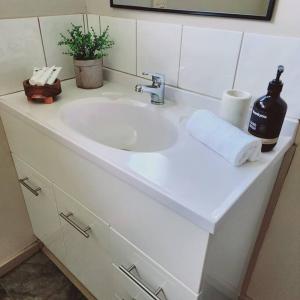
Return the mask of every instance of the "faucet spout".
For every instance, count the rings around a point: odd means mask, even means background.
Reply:
[[[144,93],[154,94],[157,93],[157,87],[153,87],[152,85],[142,85],[138,84],[135,89],[137,92]]]

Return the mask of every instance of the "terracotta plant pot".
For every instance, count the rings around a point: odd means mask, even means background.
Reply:
[[[103,80],[102,59],[88,60],[78,60],[74,59],[74,66],[75,70],[76,82],[77,87],[85,89],[91,89],[98,88],[102,86],[103,86]]]

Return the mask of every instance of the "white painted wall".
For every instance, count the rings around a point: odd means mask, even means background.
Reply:
[[[86,0],[88,12],[102,15],[141,19],[160,22],[177,23],[187,25],[216,28],[261,33],[292,36],[300,36],[299,18],[300,4],[300,0],[282,0],[278,1],[274,12],[274,16],[272,22],[264,21],[260,21],[237,19],[223,18],[215,17],[195,16],[175,14],[159,13],[147,12],[130,10],[113,8],[110,7],[109,0]]]
[[[16,174],[5,135],[1,119],[0,120],[0,266],[16,255],[21,250],[29,245],[35,240],[21,191],[18,183]],[[54,15],[82,13],[86,12],[86,5],[85,0],[0,0],[0,19],[15,18],[21,18],[31,16]],[[5,57],[2,52],[2,59]]]
[[[0,18],[10,18],[29,17],[33,16],[56,15],[71,14],[82,13],[86,12],[86,4],[85,0],[22,0],[0,0]]]
[[[5,135],[1,119],[0,120],[0,267],[11,258],[24,248],[32,243],[35,239],[33,234],[25,205],[17,179],[16,172],[14,167]]]
[[[300,131],[296,142],[298,145],[293,161],[286,179],[272,220],[265,239],[248,289],[247,294],[251,299],[258,300],[262,299],[267,300],[300,300],[300,261],[299,257],[300,249],[300,204],[299,197],[300,189],[299,185],[300,167],[300,151],[299,147],[300,137]]]

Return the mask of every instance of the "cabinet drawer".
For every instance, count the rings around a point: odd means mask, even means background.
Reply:
[[[57,209],[52,187],[51,183],[44,177],[26,163],[18,158],[14,154],[13,158],[24,197],[26,205],[33,229],[34,234],[50,249],[52,253],[56,255],[59,259],[63,259],[65,254],[64,250],[63,239],[59,219],[57,213]]]
[[[176,279],[159,265],[131,243],[123,237],[115,230],[111,228],[110,233],[111,250],[113,259],[113,267],[114,288],[115,292],[121,299],[128,300],[136,299],[151,300],[164,299],[173,300],[197,300],[199,295],[193,292]]]
[[[57,201],[59,214],[61,218],[66,251],[66,256],[63,262],[68,269],[84,284],[97,299],[102,300],[112,299],[111,276],[111,260],[109,252],[109,229],[108,224],[99,219],[74,199],[54,185],[55,196]]]
[[[119,300],[154,300],[136,284],[130,279],[126,276],[125,277],[121,270],[120,272],[119,266],[113,265],[113,278],[115,291],[114,295],[114,299]]]

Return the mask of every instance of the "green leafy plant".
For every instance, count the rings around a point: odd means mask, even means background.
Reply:
[[[111,48],[114,44],[110,37],[108,32],[109,28],[108,25],[106,28],[100,35],[96,34],[94,29],[92,27],[86,34],[83,30],[82,26],[77,26],[71,23],[72,28],[67,31],[68,35],[60,34],[61,39],[58,43],[59,46],[65,46],[67,50],[63,53],[71,56],[78,60],[89,60],[98,59],[103,57],[107,55],[107,50]]]

